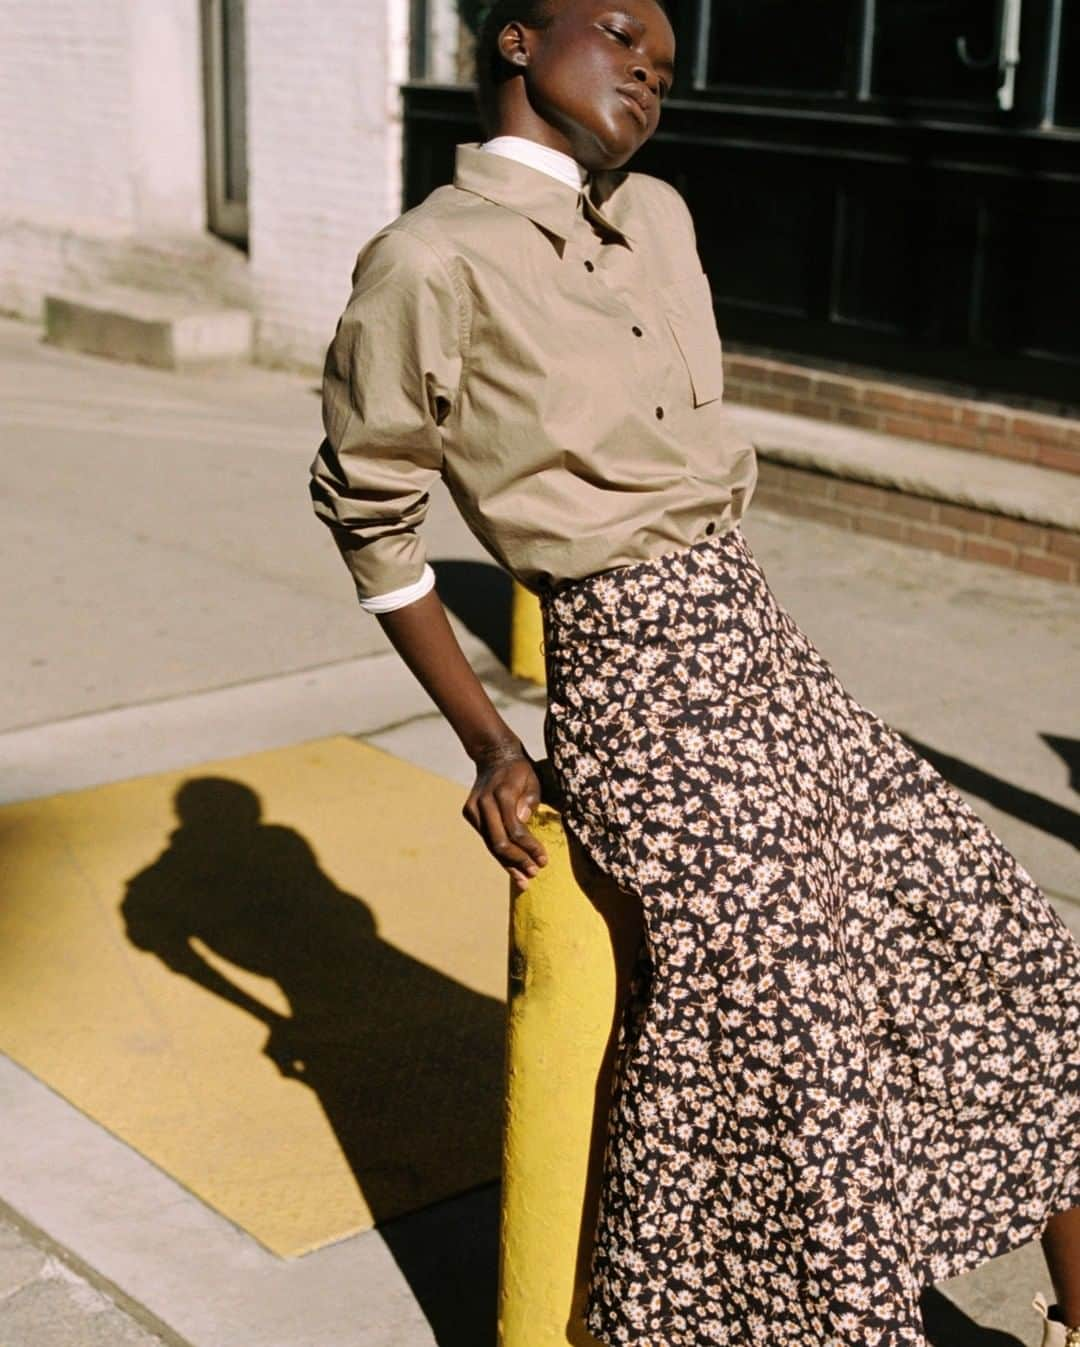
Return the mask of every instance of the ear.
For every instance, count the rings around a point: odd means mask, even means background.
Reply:
[[[506,25],[499,33],[497,43],[500,54],[510,65],[523,68],[528,65],[530,58],[528,28],[514,20]]]

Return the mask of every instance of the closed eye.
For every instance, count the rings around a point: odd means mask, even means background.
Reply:
[[[604,30],[628,48],[633,46],[634,41],[633,36],[624,31],[608,25],[600,25]],[[664,80],[658,80],[660,99],[666,98],[670,91],[669,85]]]

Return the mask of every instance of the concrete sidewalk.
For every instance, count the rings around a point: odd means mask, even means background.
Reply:
[[[467,786],[469,761],[370,619],[358,610],[344,569],[306,501],[306,470],[321,433],[313,379],[252,369],[199,377],[164,374],[43,348],[33,327],[0,321],[0,423],[5,453],[5,489],[0,499],[7,660],[0,695],[0,800],[18,801],[345,732]],[[277,1258],[14,1063],[1,1062],[0,1095],[8,1124],[0,1165],[0,1343],[3,1347],[162,1342],[205,1347],[493,1347],[498,1191],[494,1183],[291,1261]],[[744,531],[779,597],[857,698],[917,742],[1030,870],[1073,931],[1080,932],[1074,679],[1080,597],[1072,588],[752,509]],[[458,635],[504,715],[536,756],[542,755],[543,692],[508,676],[498,656],[505,648],[505,584],[442,492],[436,492],[426,534]],[[1039,1342],[1031,1294],[1051,1291],[1039,1248],[1034,1243],[925,1294],[926,1325],[936,1347]]]

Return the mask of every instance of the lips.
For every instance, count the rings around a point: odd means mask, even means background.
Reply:
[[[648,127],[648,115],[640,100],[634,95],[633,95],[622,89],[616,91],[619,95],[628,105],[643,127]]]

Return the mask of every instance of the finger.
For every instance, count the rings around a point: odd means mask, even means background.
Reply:
[[[508,838],[530,856],[536,866],[541,866],[547,863],[546,852],[541,842],[526,828],[521,820],[521,811],[528,798],[527,794],[522,796],[513,787],[505,787],[496,790],[495,794],[499,804]],[[532,809],[526,817],[531,817]]]
[[[517,818],[523,823],[527,823],[532,816],[540,802],[539,792],[533,787],[527,787],[521,796],[517,808]]]
[[[482,823],[476,801],[475,796],[471,793],[462,809],[462,814],[466,821],[477,831],[483,834],[483,830]]]
[[[518,828],[513,830],[508,828],[508,832],[512,839],[528,851],[538,865],[543,866],[547,864],[547,856],[545,848],[538,838],[524,826],[532,818],[539,801],[527,796],[520,799],[516,809],[516,820],[519,824]]]
[[[520,868],[524,874],[531,877],[536,869],[535,863],[527,852],[508,837],[501,810],[496,799],[489,795],[480,797],[479,805],[489,849],[492,853],[504,866]]]
[[[521,891],[525,890],[528,886],[529,880],[520,870],[515,867],[509,867],[507,872],[517,888]]]

